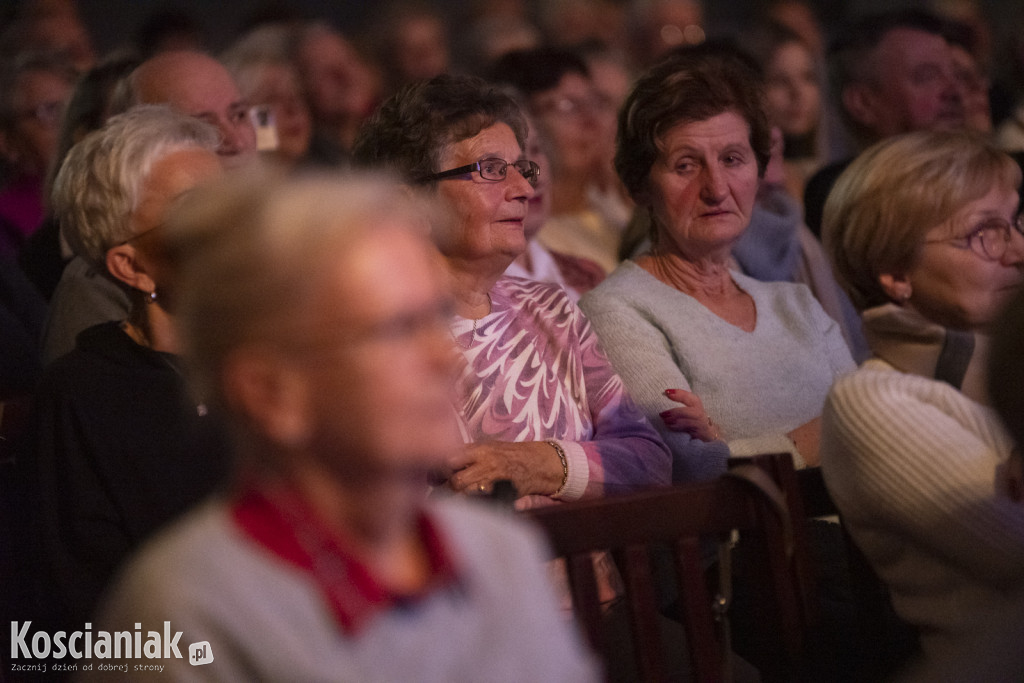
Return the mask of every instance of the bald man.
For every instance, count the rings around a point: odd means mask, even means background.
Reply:
[[[205,54],[193,51],[171,51],[156,55],[139,66],[128,78],[126,97],[120,101],[124,109],[136,104],[167,104],[181,112],[209,122],[217,128],[221,136],[221,143],[217,151],[226,167],[230,168],[245,164],[256,157],[256,133],[248,114],[249,104],[244,100],[230,74],[221,63]]]

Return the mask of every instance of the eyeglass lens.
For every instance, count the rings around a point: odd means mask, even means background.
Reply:
[[[528,160],[519,160],[510,164],[500,159],[486,159],[479,162],[478,166],[481,177],[488,180],[496,181],[500,181],[506,178],[508,166],[513,166],[530,184],[535,186],[537,182],[539,173],[539,168],[536,163]]]

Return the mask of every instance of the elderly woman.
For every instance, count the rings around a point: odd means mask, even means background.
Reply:
[[[181,264],[178,279],[183,342],[201,394],[223,409],[235,427],[239,487],[229,499],[210,502],[162,537],[130,566],[100,621],[105,629],[157,628],[168,620],[187,642],[206,641],[203,676],[218,680],[526,681],[593,681],[597,675],[576,634],[557,609],[544,571],[539,540],[507,518],[463,500],[427,500],[428,478],[458,446],[457,424],[449,404],[455,365],[447,319],[452,306],[447,284],[420,226],[430,212],[401,189],[370,180],[239,178],[190,198],[170,225],[172,262]],[[197,671],[187,659],[162,659],[173,679],[193,678]]]
[[[786,450],[812,466],[818,462],[819,415],[829,386],[837,375],[855,367],[837,324],[826,315],[807,287],[783,282],[761,283],[731,269],[731,250],[748,225],[761,176],[770,155],[770,131],[764,114],[758,77],[744,61],[720,51],[689,51],[669,58],[640,79],[620,115],[616,170],[641,209],[650,215],[651,251],[627,263],[581,300],[583,306],[630,391],[673,449],[676,479],[710,478],[723,470],[727,456]],[[723,438],[729,447],[710,441],[702,451],[693,444]]]
[[[1024,248],[1019,211],[1020,170],[1013,160],[970,133],[920,132],[882,142],[861,155],[840,177],[825,207],[825,241],[840,276],[862,313],[873,356],[858,371],[838,380],[830,393],[823,416],[823,465],[826,482],[852,535],[889,588],[896,613],[919,630],[924,662],[927,667],[963,655],[980,634],[1005,637],[991,628],[1024,602],[1024,507],[1015,498],[1008,464],[1014,444],[988,403],[985,381],[987,333],[1001,307],[1021,285]]]
[[[129,291],[134,306],[128,319],[89,327],[78,336],[76,349],[48,367],[37,392],[37,447],[34,482],[39,494],[37,535],[43,562],[38,578],[57,613],[54,618],[80,628],[119,562],[159,527],[218,486],[225,469],[221,432],[206,414],[206,408],[188,398],[180,373],[174,316],[165,295],[168,284],[162,256],[162,226],[166,209],[183,192],[220,172],[217,133],[210,125],[163,108],[149,105],[114,118],[104,128],[89,135],[71,150],[55,182],[53,208],[75,250]]]
[[[560,287],[502,275],[508,266],[525,249],[524,220],[538,171],[536,163],[522,157],[526,133],[523,116],[511,97],[475,78],[443,76],[405,88],[383,104],[362,130],[353,154],[358,163],[388,168],[429,194],[438,196],[451,211],[451,220],[434,227],[433,238],[442,255],[456,304],[450,330],[464,361],[457,407],[469,446],[452,463],[451,488],[466,492],[489,492],[496,480],[510,480],[522,498],[520,506],[551,500],[573,500],[669,483],[670,462],[663,444],[633,404],[599,346],[589,324]]]

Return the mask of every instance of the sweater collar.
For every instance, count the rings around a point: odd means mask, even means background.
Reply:
[[[414,594],[392,592],[358,556],[350,539],[329,528],[314,510],[293,491],[267,491],[250,485],[232,503],[232,514],[235,524],[258,545],[306,573],[320,591],[343,632],[349,635],[357,635],[375,616],[394,609],[412,608],[421,600],[440,590],[457,587],[459,576],[450,546],[435,521],[423,510],[418,521],[418,531],[427,555],[429,573],[424,588]]]
[[[989,340],[985,335],[951,330],[928,320],[915,311],[891,303],[865,310],[862,315],[865,336],[873,355],[902,372],[930,378],[941,378],[940,361],[944,346],[953,341],[955,335],[973,342],[973,349],[964,357],[963,378],[958,389],[969,398],[985,405],[989,403],[985,383],[985,362],[987,358]]]

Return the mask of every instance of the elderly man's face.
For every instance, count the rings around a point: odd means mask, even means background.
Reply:
[[[376,226],[375,231],[344,250],[325,273],[314,307],[315,322],[300,363],[307,389],[311,445],[326,467],[349,481],[358,476],[420,477],[440,466],[458,443],[452,400],[455,353],[448,323],[452,305],[435,256],[425,241],[394,221]]]
[[[914,29],[898,28],[889,31],[876,48],[870,60],[872,75],[868,82],[851,86],[853,92],[858,94],[860,100],[847,107],[855,119],[875,133],[879,139],[909,131],[962,128],[965,124],[964,103],[957,83],[950,46],[943,37]],[[847,105],[852,104],[844,93]]]
[[[244,100],[229,73],[219,62],[205,55],[194,52],[172,52],[159,55],[140,66],[137,83],[141,102],[156,104],[165,103],[186,114],[206,121],[217,127],[222,139],[218,152],[225,166],[232,167],[246,163],[256,156],[256,134],[248,115],[248,103]]]

